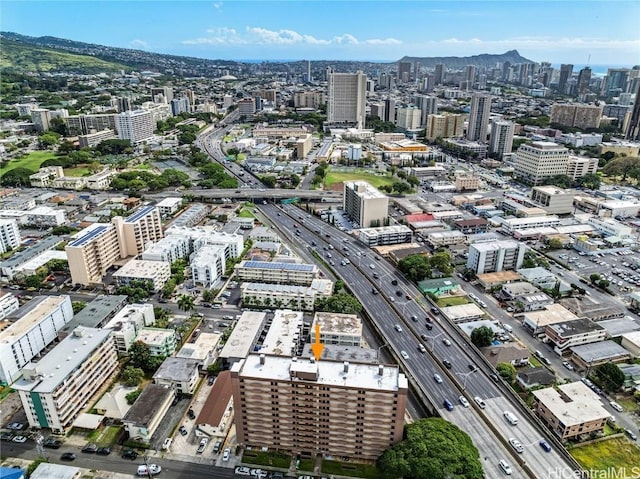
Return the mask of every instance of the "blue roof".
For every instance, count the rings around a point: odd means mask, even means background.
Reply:
[[[127,223],[132,223],[137,221],[145,216],[150,212],[156,208],[156,206],[152,205],[148,206],[146,206],[141,208],[134,213],[130,216],[125,219],[126,224]]]
[[[24,469],[11,468],[5,467],[0,467],[0,478],[5,479],[21,479],[25,477],[25,473]]]
[[[80,247],[84,245],[95,238],[100,235],[110,227],[110,225],[102,225],[90,231],[84,235],[70,242],[67,246],[72,247]]]
[[[276,269],[280,270],[301,271],[312,272],[314,268],[314,265],[308,264],[285,263],[275,262],[247,261],[246,261],[243,266],[247,268],[265,269],[276,270]]]

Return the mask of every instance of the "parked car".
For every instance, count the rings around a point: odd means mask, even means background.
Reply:
[[[88,453],[96,453],[98,448],[99,447],[95,444],[90,443],[90,444],[85,445],[82,449],[81,452]]]
[[[76,459],[76,455],[74,453],[68,452],[66,452],[62,454],[60,458],[63,461],[72,461]]]
[[[101,447],[97,449],[96,454],[106,456],[110,454],[111,450],[109,447]]]
[[[13,437],[12,441],[16,443],[23,443],[27,441],[27,437],[23,436],[17,436]]]
[[[48,438],[43,442],[43,446],[47,448],[51,448],[56,449],[60,448],[62,444],[62,441],[58,439],[52,438]]]
[[[134,460],[138,457],[138,455],[136,451],[128,449],[127,449],[123,451],[121,457],[125,459]]]
[[[180,425],[179,431],[181,435],[185,436],[189,433],[183,424],[181,427]]]
[[[222,459],[223,461],[227,461],[230,459],[231,449],[229,448],[225,448],[225,451],[224,449]]]

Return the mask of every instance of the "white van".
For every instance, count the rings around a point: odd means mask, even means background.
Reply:
[[[504,324],[503,327],[503,329],[510,333],[514,332],[513,331],[513,328],[509,325],[508,324]]]
[[[515,415],[508,411],[504,411],[503,416],[504,414],[505,419],[512,425],[514,425],[514,426],[518,424],[518,419]]]
[[[512,470],[509,464],[504,460],[500,460],[499,463],[499,465],[502,470],[506,475],[510,475],[512,474]]]
[[[619,412],[624,412],[624,410],[622,406],[616,402],[614,401],[612,401],[609,403],[612,408]]]

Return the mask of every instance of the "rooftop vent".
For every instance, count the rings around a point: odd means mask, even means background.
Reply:
[[[265,354],[260,354],[259,359],[260,357],[260,364],[263,365],[265,364],[265,360],[266,358]]]
[[[384,370],[384,366],[381,364],[380,363],[378,370],[378,374],[379,376],[383,376]]]
[[[349,362],[347,361],[346,360],[343,364],[343,371],[344,373],[348,373],[349,371]]]

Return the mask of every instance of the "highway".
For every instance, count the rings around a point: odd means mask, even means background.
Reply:
[[[492,370],[469,347],[454,327],[437,316],[432,318],[434,328],[430,331],[426,326],[427,310],[429,306],[418,290],[401,276],[394,267],[348,235],[341,232],[292,205],[266,205],[259,208],[285,236],[303,247],[314,249],[327,263],[334,262],[333,270],[349,287],[362,303],[391,350],[422,396],[430,401],[437,409],[437,413],[467,432],[472,438],[479,451],[487,477],[500,477],[503,473],[498,467],[498,461],[504,458],[513,468],[513,477],[546,477],[551,470],[571,470],[576,467],[555,450],[546,454],[537,443],[543,438],[554,445],[547,432],[533,423],[520,408],[514,405],[504,385],[491,379]],[[525,448],[523,454],[518,454],[505,443],[511,436],[517,438]],[[520,420],[517,426],[510,425],[503,417],[503,411],[512,411]],[[481,410],[473,401],[474,396],[481,396],[487,407]],[[463,394],[471,404],[470,408],[463,407],[457,398]],[[341,263],[347,247],[351,264],[342,267]],[[443,405],[445,398],[455,406],[449,412]],[[432,376],[437,372],[444,381],[439,385]],[[442,360],[451,361],[451,369],[444,368]],[[428,352],[422,354],[418,348],[421,343]],[[402,358],[400,351],[405,351],[409,359]],[[403,329],[401,333],[394,328],[397,323]],[[449,339],[451,346],[444,345],[444,339]],[[296,224],[301,234],[294,234]],[[470,364],[476,367],[475,373],[470,370]],[[424,334],[428,337],[426,341],[419,337]],[[398,281],[397,287],[391,283],[394,279]],[[415,299],[406,300],[406,294]],[[379,294],[373,294],[372,289],[378,290]],[[411,320],[411,316],[416,316],[418,321]]]

